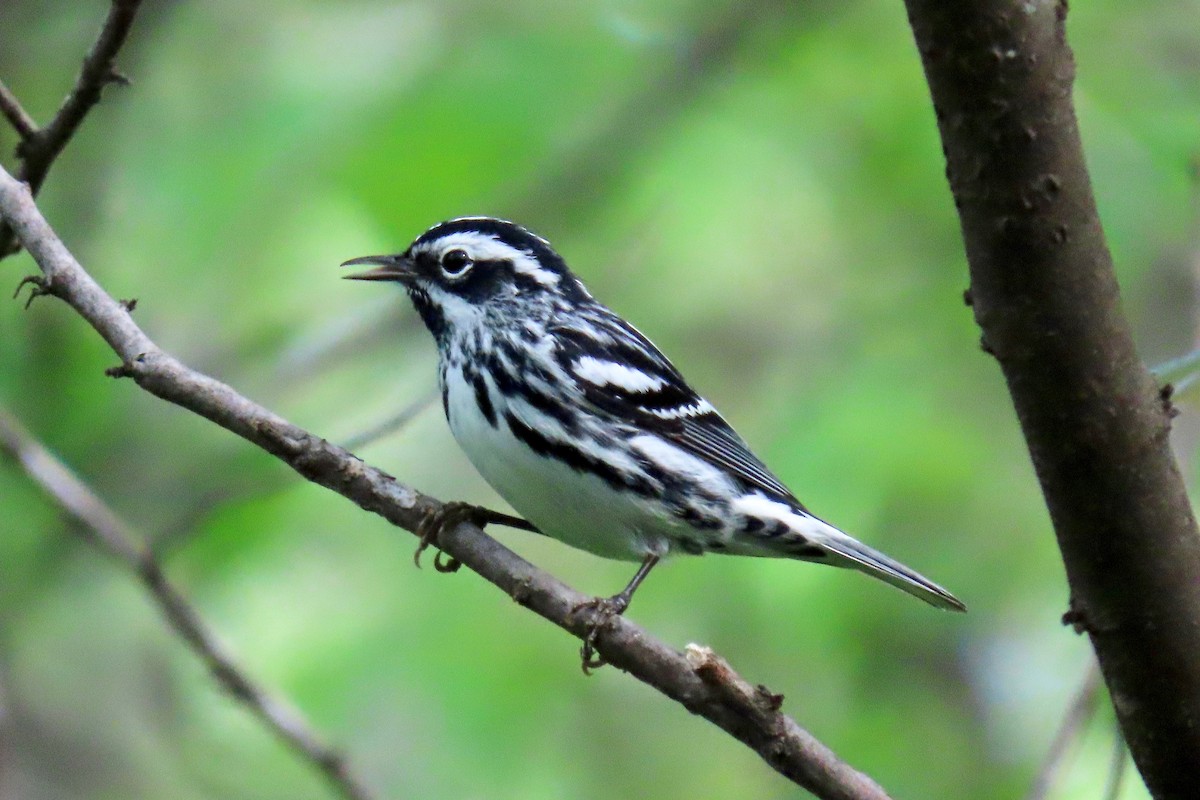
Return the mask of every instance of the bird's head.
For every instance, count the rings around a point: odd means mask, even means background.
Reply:
[[[347,279],[397,282],[406,288],[430,330],[439,337],[450,330],[475,325],[489,312],[519,311],[536,305],[553,306],[555,300],[582,302],[591,297],[547,241],[516,224],[488,217],[465,217],[441,223],[421,234],[404,252],[395,255],[365,256],[344,262],[343,266],[371,265],[376,268],[348,275]]]

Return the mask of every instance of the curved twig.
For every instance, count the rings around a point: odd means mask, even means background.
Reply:
[[[373,796],[351,771],[344,756],[324,742],[299,711],[258,684],[237,664],[184,595],[169,579],[141,537],[100,499],[95,493],[20,425],[12,415],[0,406],[0,453],[8,454],[77,522],[88,541],[118,562],[137,578],[176,634],[202,660],[219,685],[318,771],[345,800],[369,800]]]
[[[0,82],[0,111],[16,131],[23,143],[32,139],[38,132],[37,124],[25,110],[11,90],[2,82]]]
[[[106,293],[75,260],[39,212],[27,187],[0,169],[0,211],[44,272],[43,289],[70,304],[108,343],[123,362],[108,372],[115,377],[130,377],[150,393],[202,415],[281,459],[303,476],[338,493],[410,532],[440,504],[356,458],[353,454],[298,427],[236,393],[231,387],[192,370],[162,350],[135,324],[125,307]],[[886,800],[887,794],[869,778],[838,759],[832,751],[779,710],[782,698],[763,689],[746,696],[746,683],[723,662],[704,656],[695,663],[625,618],[616,618],[598,638],[598,649],[608,663],[627,672],[714,723],[748,746],[781,774],[825,800]],[[522,604],[577,637],[584,637],[593,623],[591,612],[575,613],[589,599],[524,560],[474,526],[466,523],[442,534],[437,546]]]
[[[109,12],[98,36],[85,58],[80,72],[72,89],[49,124],[39,129],[32,118],[23,111],[11,92],[3,93],[12,101],[3,103],[5,115],[21,136],[18,152],[20,167],[17,173],[18,178],[29,185],[31,192],[36,195],[55,161],[77,130],[88,113],[99,101],[104,87],[112,83],[128,84],[128,80],[115,69],[115,59],[126,39],[143,0],[113,0]],[[0,224],[0,259],[15,251],[16,243],[10,226]]]
[[[1025,800],[1046,800],[1062,772],[1070,752],[1083,736],[1097,708],[1101,683],[1099,668],[1093,659],[1088,666],[1081,684],[1067,709],[1029,791],[1025,796]]]

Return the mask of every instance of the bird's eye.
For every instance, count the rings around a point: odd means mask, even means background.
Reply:
[[[451,249],[441,256],[441,269],[447,278],[457,278],[461,277],[470,269],[474,262],[468,253],[462,249]]]

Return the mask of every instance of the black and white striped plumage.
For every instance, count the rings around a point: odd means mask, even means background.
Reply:
[[[510,222],[479,217],[455,219],[430,228],[402,254],[355,259],[347,264],[374,264],[379,268],[349,277],[401,282],[439,345],[439,380],[445,412],[454,436],[484,478],[521,514],[549,536],[604,557],[644,562],[638,581],[659,557],[678,552],[787,557],[859,569],[941,608],[963,610],[963,604],[943,588],[813,516],[749,449],[715,409],[692,389],[668,359],[635,328],[594,299],[545,240]]]

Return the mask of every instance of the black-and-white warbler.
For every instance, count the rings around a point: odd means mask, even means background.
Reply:
[[[377,268],[346,277],[400,283],[438,343],[439,381],[445,413],[454,436],[480,473],[512,506],[546,535],[601,556],[642,562],[632,582],[616,596],[594,601],[602,621],[625,610],[635,589],[660,559],[673,553],[786,557],[861,570],[943,609],[966,610],[956,597],[911,569],[866,546],[810,513],[752,452],[714,408],[688,385],[676,367],[634,327],[593,298],[547,241],[517,225],[493,218],[473,217],[445,221],[422,234],[402,254],[356,258],[344,265],[373,265]],[[585,666],[592,652],[596,628],[585,642]],[[503,518],[467,512],[479,523]]]

